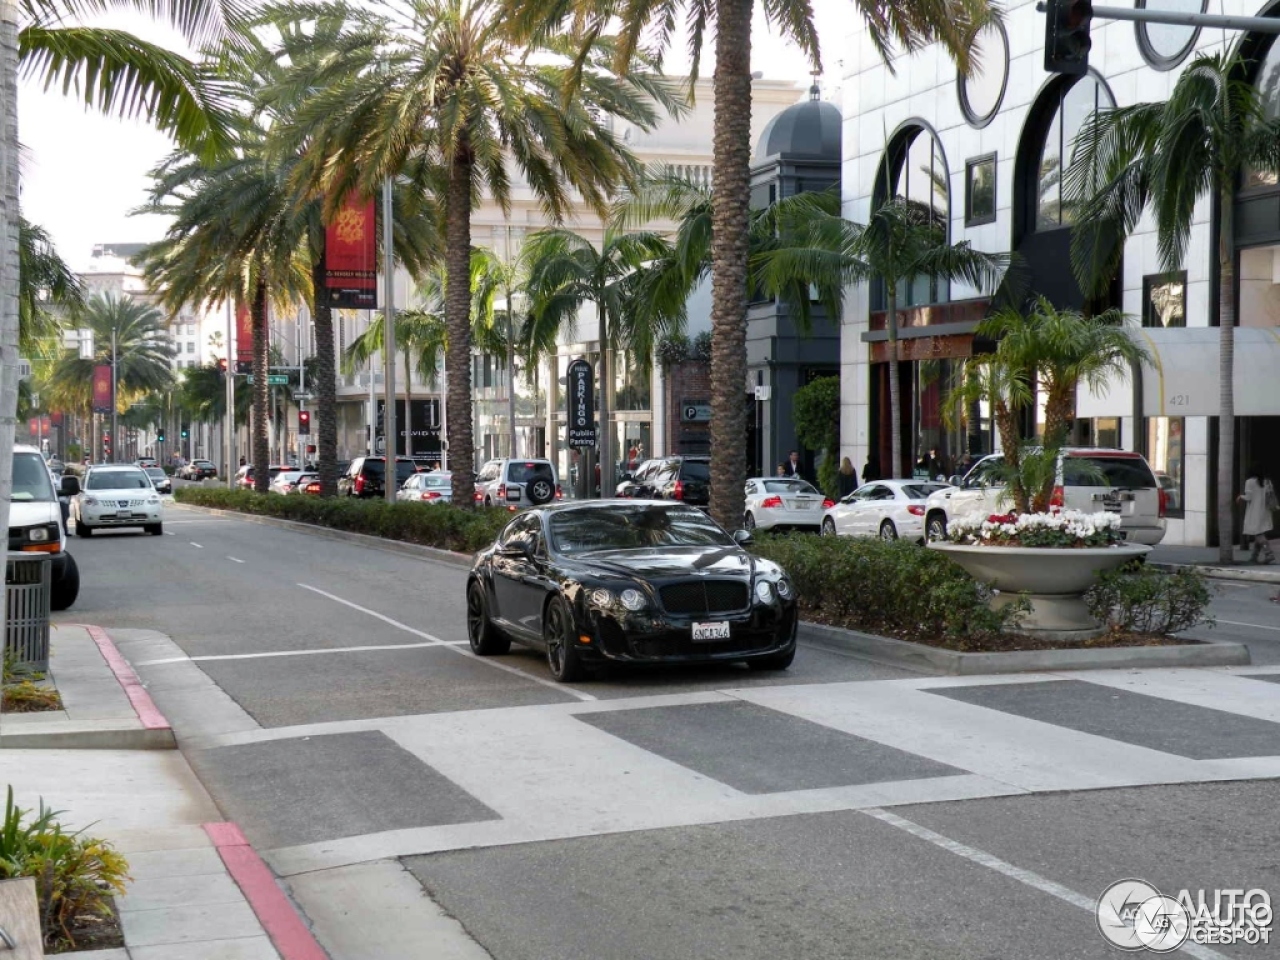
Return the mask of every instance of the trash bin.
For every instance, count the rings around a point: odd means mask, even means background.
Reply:
[[[18,663],[43,671],[48,669],[49,651],[51,588],[51,560],[47,554],[10,552],[6,567],[6,607],[4,652]]]

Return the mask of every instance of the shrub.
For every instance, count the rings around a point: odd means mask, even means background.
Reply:
[[[1203,616],[1212,596],[1206,579],[1200,571],[1184,568],[1170,574],[1144,565],[1128,565],[1121,568],[1100,574],[1084,598],[1093,616],[1109,625],[1113,631],[1155,636],[1164,636],[1188,629],[1203,621],[1212,627],[1214,620]]]
[[[39,681],[45,680],[44,674],[19,663],[13,651],[5,650],[3,654],[3,665],[0,674],[0,712],[32,712],[62,709],[59,693],[53,688],[39,685]]]
[[[175,490],[175,499],[182,503],[281,518],[339,530],[365,534],[447,550],[471,553],[489,546],[513,515],[497,508],[467,510],[449,505],[432,506],[409,503],[388,504],[384,500],[343,498],[322,498],[305,495],[258,494],[250,491],[184,486]]]
[[[128,867],[124,858],[107,842],[84,836],[83,831],[67,832],[58,821],[58,813],[45,807],[42,801],[33,819],[30,812],[16,807],[11,786],[8,791],[3,821],[0,825],[0,878],[32,877],[36,880],[37,897],[45,944],[50,947],[75,947],[75,930],[88,918],[103,918],[111,915],[110,896],[124,893]]]
[[[798,533],[780,536],[760,535],[753,551],[781,565],[796,587],[803,616],[834,625],[910,639],[931,639],[954,649],[971,649],[1016,623],[1026,609],[1025,603],[1015,602],[997,611],[988,606],[990,591],[941,554],[904,541],[884,542],[877,539],[855,539]]]

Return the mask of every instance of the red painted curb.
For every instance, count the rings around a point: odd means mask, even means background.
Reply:
[[[292,903],[284,894],[271,871],[254,850],[235,823],[204,823],[203,828],[212,841],[229,873],[237,884],[283,960],[329,960],[328,956],[304,922]]]
[[[115,645],[107,632],[101,627],[84,624],[68,624],[64,626],[78,626],[86,630],[97,645],[103,657],[127,696],[144,729],[155,730],[170,730],[171,726],[154,702],[131,666]]]

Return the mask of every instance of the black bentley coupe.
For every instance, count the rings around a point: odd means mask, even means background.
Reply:
[[[467,621],[471,649],[480,656],[507,653],[513,640],[545,651],[552,676],[563,683],[582,679],[590,665],[606,662],[698,662],[740,660],[757,669],[780,670],[789,667],[795,654],[797,615],[794,588],[780,567],[743,549],[750,536],[743,531],[731,536],[697,508],[670,502],[618,500],[555,504],[522,512],[507,525],[492,546],[477,555],[467,581]]]

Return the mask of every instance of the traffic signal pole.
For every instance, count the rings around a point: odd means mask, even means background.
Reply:
[[[1185,13],[1139,8],[1121,8],[1106,6],[1091,6],[1093,18],[1101,19],[1225,29],[1274,34],[1280,34],[1280,18],[1220,15],[1199,13]],[[1039,12],[1046,13],[1053,4],[1041,2],[1036,5]]]

